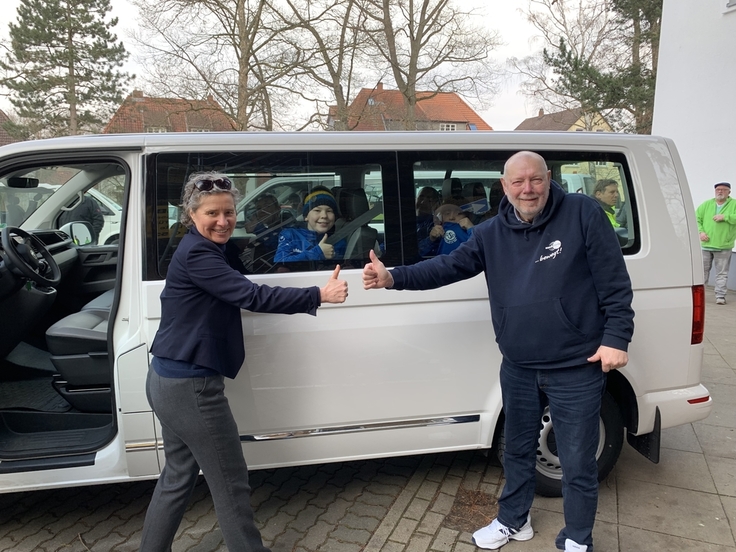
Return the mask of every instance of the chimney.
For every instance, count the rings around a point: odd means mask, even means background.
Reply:
[[[375,89],[377,91],[383,91],[383,86],[382,82],[379,81],[376,86]]]
[[[542,117],[544,114],[544,109],[542,108],[540,108],[538,114],[539,117]]]

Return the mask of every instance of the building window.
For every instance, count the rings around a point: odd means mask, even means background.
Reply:
[[[456,129],[456,124],[454,123],[440,123],[439,130],[442,131],[455,131]]]
[[[146,130],[147,133],[164,133],[168,132],[168,131],[167,127],[155,127],[151,126],[153,127],[147,127]]]

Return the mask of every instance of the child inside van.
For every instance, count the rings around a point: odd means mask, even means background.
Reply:
[[[326,243],[327,239],[334,227],[338,211],[336,200],[327,188],[317,186],[304,198],[303,215],[306,227],[285,228],[279,235],[279,241],[274,260],[277,263],[301,261],[317,261],[343,258],[346,248],[346,240],[341,240],[334,245]]]
[[[419,192],[417,196],[416,203],[417,231],[418,240],[421,241],[427,238],[435,224],[435,212],[441,203],[440,193],[431,186],[424,186]]]
[[[474,225],[465,212],[457,205],[448,203],[439,207],[435,213],[436,221],[428,237],[419,243],[419,252],[421,256],[427,256],[447,254],[454,250],[462,243],[468,240],[472,234]]]

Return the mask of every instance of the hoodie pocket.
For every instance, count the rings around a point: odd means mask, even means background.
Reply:
[[[588,335],[573,324],[566,314],[558,297],[547,301],[503,308],[500,332],[497,336],[497,341],[503,355],[509,360],[516,363],[554,361],[566,359],[585,353],[589,346]]]

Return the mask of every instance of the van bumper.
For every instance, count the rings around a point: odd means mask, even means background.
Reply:
[[[639,421],[637,435],[647,434],[654,431],[657,409],[661,417],[661,430],[705,419],[712,411],[713,401],[708,391],[701,383],[692,387],[673,389],[650,393],[638,398],[639,414]]]
[[[706,388],[702,384],[685,389],[671,390],[647,394],[639,400],[640,416],[638,433],[627,432],[627,441],[631,446],[645,457],[654,463],[658,463],[660,458],[661,430],[665,428],[672,427],[701,420],[707,417],[712,409],[713,402]]]

